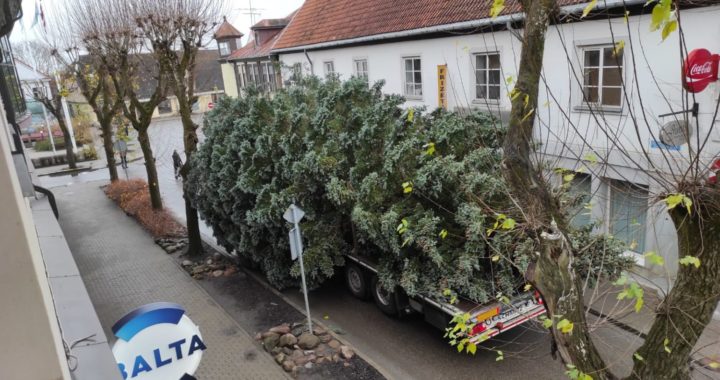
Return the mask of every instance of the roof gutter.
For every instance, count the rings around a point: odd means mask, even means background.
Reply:
[[[478,28],[493,25],[499,25],[524,20],[525,16],[524,13],[515,13],[513,14],[500,16],[493,19],[487,18],[415,29],[360,37],[291,47],[271,50],[271,54],[295,52],[301,52],[309,50],[325,49],[345,45],[367,43],[392,39],[402,38],[435,33]],[[641,4],[645,4],[648,0],[606,0],[604,1],[599,1],[594,10],[599,10],[627,6],[631,6]],[[566,15],[582,13],[588,3],[561,7],[560,12],[561,15]]]

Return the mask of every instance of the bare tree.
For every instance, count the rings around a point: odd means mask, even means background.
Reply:
[[[161,71],[168,76],[169,85],[177,99],[183,128],[183,138],[186,160],[180,171],[183,179],[187,178],[190,162],[197,149],[198,139],[196,131],[199,126],[192,120],[192,106],[197,100],[195,89],[195,68],[198,51],[211,40],[211,35],[215,28],[224,8],[224,3],[220,0],[173,0],[171,1],[138,1],[134,2],[138,15],[135,19],[144,36],[148,40],[159,63]],[[202,243],[199,228],[198,214],[189,197],[187,187],[184,185],[184,194],[189,245],[187,253],[191,255],[199,255],[202,251]]]
[[[122,1],[77,0],[68,6],[66,14],[72,21],[77,38],[82,42],[82,48],[88,53],[87,62],[89,66],[78,66],[78,74],[84,79],[80,81],[90,90],[86,96],[102,95],[103,101],[97,102],[98,119],[101,118],[110,132],[112,128],[112,121],[119,109],[138,133],[138,139],[144,158],[151,202],[153,209],[163,209],[156,166],[148,132],[156,107],[165,99],[166,83],[165,77],[152,57],[144,51],[145,41],[142,35],[138,33],[134,21],[137,14],[131,5]],[[104,133],[106,151],[112,146],[111,133]],[[84,67],[90,67],[93,76],[89,77],[83,71]]]
[[[36,40],[23,40],[21,41],[13,42],[13,54],[20,58],[24,62],[32,66],[37,70],[42,73],[49,75],[55,72],[56,68],[51,57],[52,57],[52,48],[42,41]]]
[[[569,221],[560,200],[548,180],[538,133],[544,126],[537,114],[540,88],[556,103],[556,96],[545,83],[542,64],[548,26],[563,22],[556,0],[520,0],[525,15],[521,57],[517,80],[512,93],[512,106],[507,137],[504,144],[503,173],[514,201],[522,210],[525,231],[534,239],[537,256],[525,275],[543,297],[552,323],[553,348],[565,363],[574,365],[583,378],[614,379],[615,375],[601,357],[590,335],[583,298],[584,289],[581,276],[572,270],[574,251],[568,239]],[[703,153],[715,123],[706,129],[703,137],[698,124],[696,141],[687,141],[690,152],[686,159],[679,159],[663,152],[661,160],[668,165],[663,170],[643,147],[641,153],[650,167],[635,161],[615,129],[601,113],[591,110],[593,121],[618,152],[662,187],[663,191],[655,195],[655,201],[665,203],[677,231],[680,257],[686,261],[679,269],[673,286],[654,311],[655,318],[642,346],[633,355],[634,366],[630,377],[644,379],[681,379],[690,377],[689,366],[694,348],[701,334],[711,319],[720,297],[720,192],[717,186],[707,182],[708,172]],[[667,35],[677,29],[683,58],[686,54],[681,20],[681,8],[677,1],[648,2],[657,8],[652,22]],[[640,136],[639,130],[648,130],[654,138],[651,125],[640,98],[639,105],[628,110],[634,133]],[[580,128],[565,114],[562,120],[576,136],[584,136]],[[623,96],[628,97],[633,90],[640,91],[637,83],[623,83]],[[556,322],[558,318],[566,319],[572,328],[564,329]],[[616,54],[624,48],[626,42],[614,41]],[[642,309],[642,293],[626,294],[629,298],[637,298]],[[664,20],[655,20],[655,14],[666,15]],[[584,147],[593,152],[591,144],[585,142]],[[592,9],[598,2],[591,2],[587,9]],[[503,2],[495,2],[499,8]],[[560,108],[568,105],[556,104]]]

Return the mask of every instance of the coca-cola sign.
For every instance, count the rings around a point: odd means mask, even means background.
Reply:
[[[684,63],[683,68],[684,75],[683,82],[684,87],[688,92],[695,93],[703,91],[710,83],[717,81],[718,77],[718,63],[720,56],[712,53],[705,49],[695,49],[689,53]]]

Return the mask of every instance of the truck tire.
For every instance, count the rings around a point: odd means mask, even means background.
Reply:
[[[398,317],[398,311],[395,294],[394,292],[390,292],[384,289],[379,285],[377,276],[373,276],[371,283],[371,289],[372,295],[374,300],[379,309],[384,313],[391,316]]]
[[[368,298],[369,292],[367,277],[362,268],[358,265],[349,261],[345,267],[345,275],[347,287],[354,296],[365,301]]]

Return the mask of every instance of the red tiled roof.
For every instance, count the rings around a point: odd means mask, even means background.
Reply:
[[[226,20],[219,26],[214,35],[214,39],[233,38],[241,38],[244,34],[239,31]]]
[[[278,33],[269,40],[264,43],[260,46],[256,47],[254,39],[251,39],[246,45],[241,48],[234,51],[231,55],[226,58],[228,61],[241,60],[249,59],[254,58],[266,57],[270,55],[270,51],[273,49],[276,42],[281,34],[282,33]]]
[[[305,2],[285,30],[274,48],[280,49],[387,33],[488,18],[494,0],[311,0],[305,0]],[[502,15],[520,12],[520,6],[517,0],[508,0]],[[589,2],[587,0],[558,0],[560,6]]]

